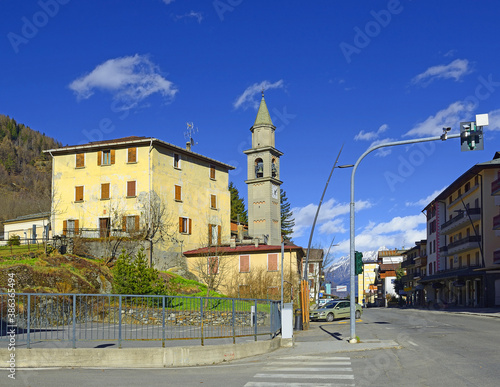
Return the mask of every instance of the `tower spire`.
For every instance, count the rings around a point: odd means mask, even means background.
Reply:
[[[273,125],[267,106],[264,97],[264,89],[262,89],[262,96],[256,119],[254,123],[254,126],[259,125]]]

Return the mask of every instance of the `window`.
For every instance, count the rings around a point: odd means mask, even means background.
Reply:
[[[429,269],[428,272],[429,270],[429,275],[432,275],[432,263],[429,263]]]
[[[83,202],[84,200],[84,186],[76,186],[75,189],[75,202]]]
[[[470,189],[470,182],[468,182],[465,184],[464,191],[464,192],[468,192]]]
[[[213,209],[217,209],[217,199],[216,195],[210,195],[210,208]]]
[[[136,181],[128,181],[127,184],[127,197],[135,197],[136,195]]]
[[[315,264],[313,263],[309,263],[309,268],[308,270],[309,274],[314,275],[315,275]]]
[[[79,230],[79,220],[75,219],[77,220],[64,220],[63,223],[63,235],[68,236],[73,236],[78,234]]]
[[[480,176],[476,175],[474,181],[476,186],[479,185],[479,177]]]
[[[470,267],[471,265],[471,259],[470,254],[467,254],[467,267]]]
[[[182,201],[182,191],[181,186],[177,185],[175,185],[174,196],[175,201]]]
[[[278,271],[278,254],[268,254],[268,271]]]
[[[101,200],[111,199],[110,198],[110,183],[102,183],[101,186]]]
[[[475,266],[479,266],[479,252],[476,252],[475,255]]]
[[[453,203],[452,202],[452,196],[450,196],[448,202],[449,200],[449,204]]]
[[[208,227],[208,236],[209,244],[212,245],[220,245],[221,243],[221,227],[222,226],[218,225],[209,224]]]
[[[274,158],[273,157],[271,167],[272,177],[277,177],[277,174],[276,159]]]
[[[214,165],[210,165],[210,179],[216,180],[215,179],[216,175],[215,174],[216,170]]]
[[[479,198],[476,198],[474,203],[475,207],[475,208],[479,208]]]
[[[98,165],[111,165],[115,163],[115,151],[116,150],[112,149],[111,150],[107,150],[101,151],[98,152],[98,157],[97,162],[98,160]]]
[[[135,147],[131,148],[128,148],[128,155],[127,162],[130,163],[136,163],[137,161],[137,148]]]
[[[139,231],[139,216],[137,215],[133,215],[131,216],[123,216],[122,221],[122,231],[125,231],[130,233]]]
[[[255,160],[255,177],[258,178],[263,177],[264,168],[262,159],[259,158]]]
[[[214,275],[219,273],[219,258],[217,257],[208,257],[207,260],[207,270],[209,274],[210,275]]]
[[[174,168],[181,168],[181,158],[179,154],[174,153],[173,164]]]
[[[179,233],[186,234],[191,234],[192,228],[192,220],[188,218],[183,217],[179,217]]]
[[[250,272],[250,256],[248,255],[243,255],[241,256],[240,257],[240,265],[239,272],[242,273],[246,273]]]
[[[83,153],[78,153],[80,154],[76,154],[76,168],[84,168],[85,166],[85,154]]]

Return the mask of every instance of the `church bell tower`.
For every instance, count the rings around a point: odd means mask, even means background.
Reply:
[[[262,97],[255,122],[250,129],[252,133],[252,148],[243,152],[247,155],[247,178],[246,183],[248,187],[248,232],[251,237],[258,238],[261,242],[270,245],[281,245],[281,214],[280,187],[282,183],[280,179],[280,156],[284,154],[275,148],[275,128],[273,124],[262,91]]]

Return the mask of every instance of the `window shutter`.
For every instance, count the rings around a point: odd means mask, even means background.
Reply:
[[[64,220],[63,223],[63,235],[66,236],[67,234],[67,220]]]
[[[136,182],[134,181],[128,181],[127,184],[127,197],[135,197],[136,195]]]
[[[210,177],[211,179],[215,179],[215,166],[211,165],[210,168]]]
[[[77,235],[79,234],[79,221],[77,218],[74,222],[74,234]]]
[[[126,216],[122,216],[122,231],[127,231],[127,218]]]
[[[136,154],[136,152],[137,148],[135,147],[131,148],[128,148],[128,161],[129,163],[133,163],[137,161]]]
[[[212,245],[212,225],[210,224],[208,224],[208,245]]]
[[[84,153],[78,153],[80,154],[76,154],[76,168],[80,168],[84,167]]]
[[[214,209],[216,208],[216,195],[211,195],[211,208]]]
[[[140,227],[139,220],[139,215],[135,215],[135,231],[139,231],[139,225]]]
[[[248,272],[250,271],[249,260],[250,257],[247,255],[242,255],[244,256],[240,256],[240,272],[245,273],[243,272]]]
[[[268,271],[277,271],[278,269],[277,254],[269,254],[268,257]]]
[[[183,229],[183,218],[181,217],[179,217],[179,233],[182,233]]]
[[[79,186],[75,187],[75,200],[76,202],[81,201],[83,201],[84,197],[83,186]]]
[[[217,237],[217,244],[220,245],[221,245],[221,227],[219,224],[217,227],[218,236]]]
[[[102,183],[101,186],[101,199],[109,199],[110,197],[109,190],[110,192],[110,183]]]
[[[177,185],[175,185],[175,191],[174,193],[176,202],[177,201],[181,201],[182,195],[181,186]]]
[[[115,162],[115,149],[111,149],[110,153],[111,157],[111,164],[114,164]]]
[[[188,219],[189,226],[188,233],[191,234],[192,232],[192,220],[190,219]]]
[[[102,151],[98,151],[97,156],[97,165],[100,166],[101,166],[102,158]]]

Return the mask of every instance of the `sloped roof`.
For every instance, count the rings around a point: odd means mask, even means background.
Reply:
[[[255,122],[254,121],[254,126],[261,125],[273,125],[263,94],[262,93],[262,98],[260,104]]]
[[[260,244],[256,247],[253,243],[248,245],[238,245],[234,247],[226,246],[217,246],[205,247],[193,250],[187,251],[183,253],[185,256],[190,257],[200,256],[214,254],[214,255],[235,254],[253,253],[264,252],[270,252],[277,253],[281,252],[281,245],[268,245]],[[304,252],[302,248],[293,244],[285,244],[284,250],[286,252],[291,250],[304,255]]]

